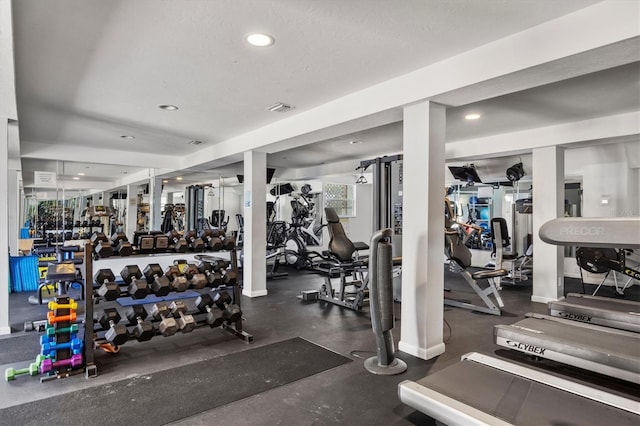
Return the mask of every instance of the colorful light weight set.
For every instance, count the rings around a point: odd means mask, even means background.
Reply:
[[[35,361],[26,368],[19,369],[9,368],[5,370],[5,380],[12,381],[19,375],[26,375],[35,376],[39,374],[45,375],[41,381],[66,377],[77,371],[82,371],[83,364],[83,340],[78,337],[79,326],[75,324],[77,303],[67,296],[58,296],[48,306],[50,310],[47,314],[47,326],[44,333],[40,339],[41,350]]]

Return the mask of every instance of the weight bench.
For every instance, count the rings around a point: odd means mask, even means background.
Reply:
[[[335,209],[327,207],[325,213],[330,239],[327,250],[322,252],[323,261],[316,268],[327,273],[325,280],[319,291],[302,291],[302,300],[321,300],[351,309],[359,310],[368,296],[368,278],[366,273],[368,269],[368,256],[359,255],[360,251],[368,250],[369,246],[363,242],[354,242],[349,239],[346,234]],[[334,289],[331,281],[332,277],[339,277],[340,283],[339,290]],[[346,277],[353,277],[349,282]]]
[[[471,303],[447,298],[443,299],[445,305],[463,308],[495,315],[501,315],[501,309],[504,305],[499,293],[499,289],[494,280],[509,274],[505,269],[483,270],[472,273],[467,270],[471,265],[471,259],[472,255],[469,249],[465,245],[457,229],[452,228],[454,215],[449,201],[445,196],[445,254],[449,262],[449,268],[452,272],[459,273],[467,282],[474,291],[484,302],[485,306],[475,305]],[[487,279],[488,286],[483,289],[478,285],[478,281]],[[488,296],[493,295],[495,303]]]
[[[42,293],[44,291],[48,292],[51,296],[58,295],[65,295],[73,283],[81,285],[81,299],[84,299],[84,285],[81,278],[78,276],[78,272],[76,266],[78,260],[82,263],[80,258],[75,260],[49,264],[47,270],[44,280],[38,285],[37,296],[30,296],[28,300],[30,304],[42,304],[49,301],[43,300]],[[55,289],[56,294],[51,294],[51,289],[52,285]]]

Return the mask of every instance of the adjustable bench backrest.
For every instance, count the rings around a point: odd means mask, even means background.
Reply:
[[[325,217],[327,221],[327,226],[329,231],[330,239],[328,246],[328,250],[339,259],[342,261],[351,261],[354,253],[355,253],[356,249],[352,241],[347,237],[339,217],[335,211],[335,209],[327,207],[325,210]]]

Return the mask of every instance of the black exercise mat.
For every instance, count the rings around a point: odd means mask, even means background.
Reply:
[[[19,336],[0,339],[0,365],[14,363],[27,360],[35,361],[36,357],[40,352],[40,344],[39,339],[40,333],[32,332],[32,333]]]
[[[7,408],[0,410],[0,423],[7,425],[61,424],[114,425],[134,424],[139,425],[156,425],[169,423],[278,387],[350,362],[348,358],[298,337],[284,341],[143,376],[133,378]]]

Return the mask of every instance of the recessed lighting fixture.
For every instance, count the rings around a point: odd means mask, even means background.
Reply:
[[[245,37],[246,42],[253,46],[260,47],[267,47],[272,45],[275,43],[275,39],[271,35],[263,33],[248,33]]]
[[[350,139],[349,144],[354,145],[363,143],[362,142],[362,140],[351,140]]]
[[[76,174],[78,174],[78,176],[83,176],[86,174],[84,172],[80,172]]]
[[[130,140],[135,139],[135,137],[130,135],[121,135],[120,137],[124,139],[128,139]]]
[[[204,143],[203,141],[197,140],[193,140],[189,142],[189,144],[194,145],[200,145]]]
[[[80,178],[76,176],[75,176],[71,179],[76,180],[80,180]]]
[[[465,115],[465,119],[468,120],[476,120],[480,118],[481,116],[481,115],[476,113],[473,113]]]
[[[169,183],[169,181],[168,180],[164,180],[161,182],[165,183]]]
[[[278,102],[264,109],[271,112],[286,112],[294,108],[293,106],[280,102]]]
[[[164,104],[166,105],[158,105],[159,108],[168,111],[174,111],[179,109],[177,106],[169,104]]]
[[[180,181],[184,178],[181,177],[176,177],[176,180]]]

